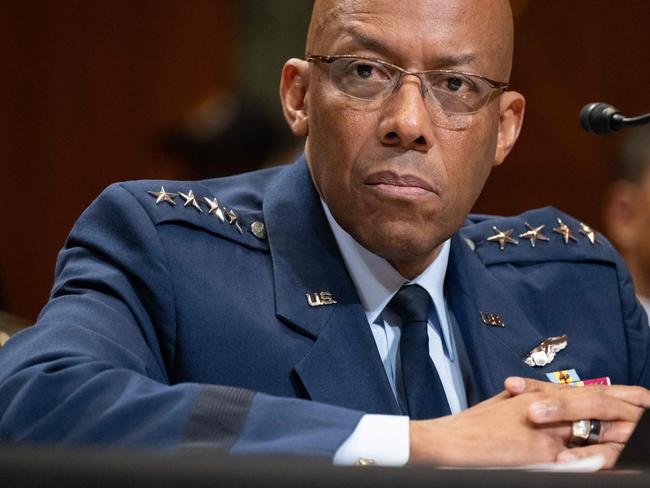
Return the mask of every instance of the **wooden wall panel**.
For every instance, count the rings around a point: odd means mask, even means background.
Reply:
[[[232,3],[225,0],[193,0],[186,2],[171,0],[84,0],[48,1],[4,1],[0,15],[0,101],[0,180],[3,190],[3,203],[0,208],[3,230],[0,242],[0,275],[5,285],[9,311],[33,319],[49,294],[55,257],[76,217],[103,188],[114,181],[150,177],[182,178],[185,174],[183,166],[162,156],[155,147],[155,139],[160,130],[175,122],[192,106],[208,95],[232,83],[234,34]]]
[[[513,0],[517,8],[516,43],[512,87],[527,97],[527,110],[523,132],[513,152],[505,164],[495,170],[476,206],[477,211],[498,214],[514,214],[533,207],[553,205],[599,227],[601,219],[601,197],[610,177],[613,160],[622,135],[592,136],[583,131],[578,125],[578,113],[586,103],[602,101],[613,104],[629,115],[650,112],[650,2],[631,0],[611,1],[607,0],[537,1]]]

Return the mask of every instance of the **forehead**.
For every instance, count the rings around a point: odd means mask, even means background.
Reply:
[[[501,0],[416,0],[398,1],[376,0],[339,0],[322,3],[315,9],[309,49],[315,54],[345,54],[365,52],[385,57],[406,67],[424,69],[450,64],[449,60],[460,59],[464,68],[480,70],[482,74],[501,77],[509,75],[512,35],[508,8],[504,9]]]

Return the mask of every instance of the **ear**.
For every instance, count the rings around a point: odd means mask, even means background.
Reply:
[[[625,252],[635,247],[639,238],[640,213],[639,206],[640,190],[638,186],[632,183],[623,181],[618,181],[610,185],[605,195],[604,222],[607,235],[618,248],[620,251]]]
[[[309,63],[307,61],[293,58],[287,61],[284,66],[282,72],[280,86],[280,96],[284,115],[287,122],[294,135],[304,137],[308,135],[308,120],[307,103]]]
[[[520,133],[524,117],[525,105],[525,98],[520,93],[512,91],[505,91],[500,98],[500,115],[497,144],[495,156],[495,166],[501,165],[513,147]]]

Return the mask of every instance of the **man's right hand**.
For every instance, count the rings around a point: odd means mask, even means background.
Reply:
[[[650,403],[650,391],[636,387],[616,386],[616,395],[604,388],[569,388],[529,382],[522,392],[506,391],[458,414],[431,420],[410,421],[410,463],[458,466],[507,466],[556,461],[559,454],[567,450],[573,420],[583,419],[600,419],[624,425],[636,425],[646,403]],[[533,421],[534,413],[542,405],[561,405],[546,422]],[[612,435],[621,429],[606,429],[603,434],[603,442],[625,442],[628,438],[607,439],[606,435]],[[607,466],[613,466],[617,455],[607,456]]]

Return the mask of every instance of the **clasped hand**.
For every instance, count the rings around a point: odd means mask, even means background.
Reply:
[[[503,392],[458,414],[431,420],[411,421],[410,462],[442,465],[467,466],[509,466],[547,462],[565,462],[584,457],[599,454],[606,458],[605,468],[612,468],[645,409],[650,407],[650,391],[641,387],[615,385],[611,386],[592,385],[578,388],[515,377],[506,379]],[[599,443],[582,447],[569,447],[573,422],[583,419],[603,420]]]

